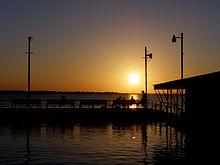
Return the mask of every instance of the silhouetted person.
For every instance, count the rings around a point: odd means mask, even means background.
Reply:
[[[135,100],[132,95],[129,101],[129,105],[135,104]]]
[[[146,92],[145,94],[143,90],[142,93],[141,103],[144,108],[147,108],[147,95]]]
[[[126,104],[125,97],[122,97],[122,107],[125,108],[126,108]]]
[[[133,96],[131,96],[130,101],[135,101],[135,98],[134,100]]]
[[[115,98],[117,99],[113,101],[113,107],[117,108],[121,108],[120,107],[122,101],[122,97],[120,96],[117,98]]]

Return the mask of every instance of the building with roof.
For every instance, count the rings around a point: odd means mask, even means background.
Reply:
[[[188,78],[171,81],[153,85],[161,105],[161,109],[168,113],[173,114],[186,120],[192,123],[193,114],[197,113],[197,115],[204,113],[203,109],[210,113],[214,112],[219,106],[218,102],[220,101],[218,96],[220,91],[220,71]]]

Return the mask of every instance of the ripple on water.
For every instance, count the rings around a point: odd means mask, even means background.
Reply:
[[[146,163],[150,164],[165,158],[174,159],[184,159],[186,154],[184,149],[185,147],[185,136],[183,132],[179,132],[172,128],[168,127],[164,124],[156,124],[130,123],[126,124],[116,123],[92,124],[76,123],[72,124],[72,123],[60,126],[58,125],[49,125],[44,123],[26,128],[25,126],[9,125],[0,126],[0,164],[21,164],[25,163],[34,164],[112,164],[142,164]]]

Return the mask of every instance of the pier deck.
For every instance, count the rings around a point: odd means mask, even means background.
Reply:
[[[82,119],[89,120],[104,119],[131,120],[129,119],[145,120],[149,119],[160,120],[168,120],[169,115],[166,110],[164,112],[161,103],[157,101],[148,101],[148,108],[143,108],[140,104],[140,100],[127,100],[121,101],[115,104],[114,100],[97,100],[89,99],[91,100],[85,99],[81,100],[65,99],[44,99],[40,100],[32,99],[16,100],[4,100],[0,102],[0,118],[3,119],[21,120],[25,119],[57,118],[70,119]],[[171,119],[173,120],[173,116]]]

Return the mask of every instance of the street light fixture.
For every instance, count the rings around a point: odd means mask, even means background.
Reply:
[[[172,40],[172,42],[176,42],[176,37],[177,36],[173,35]]]
[[[181,33],[180,36],[177,36],[173,35],[172,40],[173,43],[177,42],[176,41],[176,39],[181,39],[181,79],[183,79],[183,53],[184,55],[183,50],[183,33]]]

